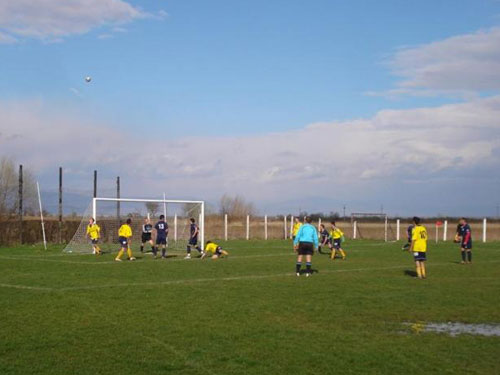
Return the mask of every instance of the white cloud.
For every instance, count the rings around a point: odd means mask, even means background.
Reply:
[[[465,103],[408,110],[383,110],[371,118],[341,122],[315,123],[298,130],[250,137],[187,138],[169,141],[144,139],[140,134],[129,134],[105,125],[98,126],[84,122],[74,113],[63,116],[40,102],[10,103],[0,104],[0,147],[2,151],[35,168],[42,174],[61,165],[70,169],[107,170],[112,176],[121,175],[125,192],[135,195],[156,194],[165,190],[177,196],[200,196],[214,200],[224,192],[239,193],[259,202],[295,199],[306,191],[313,191],[320,196],[334,196],[350,197],[360,194],[368,195],[382,185],[425,181],[431,185],[445,178],[455,182],[472,171],[481,172],[482,184],[494,181],[500,174],[500,96]]]
[[[394,74],[401,77],[396,88],[385,93],[394,96],[407,94],[416,95],[433,95],[470,96],[480,92],[500,90],[500,27],[495,27],[490,29],[452,37],[439,41],[419,46],[402,48],[390,59],[389,66]]]
[[[57,40],[75,34],[84,34],[95,28],[106,26],[115,26],[146,17],[147,13],[123,0],[74,0],[70,1],[50,0],[39,0],[35,1],[29,0],[0,0],[0,42],[23,38],[34,38],[48,41]]]

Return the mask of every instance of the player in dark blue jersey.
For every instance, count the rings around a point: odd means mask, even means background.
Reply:
[[[328,231],[325,227],[323,223],[322,225],[321,223],[319,232],[320,238],[320,243],[318,247],[318,252],[322,254],[330,254],[331,252],[332,247],[332,243],[330,235]],[[322,246],[326,246],[331,250],[328,252],[323,252],[322,250]]]
[[[144,245],[148,242],[151,246],[153,252],[154,254],[154,244],[152,238],[153,225],[151,224],[150,219],[146,218],[142,227],[141,243],[140,250],[142,253],[144,250]]]
[[[468,264],[472,262],[472,252],[471,254],[472,244],[471,229],[465,218],[461,218],[460,221],[460,233],[459,233],[461,241],[460,240],[461,254],[462,259],[461,264]]]
[[[156,246],[154,251],[154,255],[156,258],[159,246],[161,247],[162,254],[162,258],[166,258],[166,248],[168,244],[168,234],[169,230],[167,222],[165,220],[165,216],[160,214],[160,220],[156,223],[155,227],[156,233]]]
[[[201,248],[198,244],[199,227],[196,225],[195,220],[194,218],[190,218],[190,236],[189,241],[187,247],[187,254],[185,258],[186,259],[191,259],[191,246],[194,246],[197,251],[203,256],[203,252]]]
[[[410,224],[407,229],[407,242],[402,248],[403,251],[407,251],[410,248],[412,240],[412,233],[415,226],[414,224]]]

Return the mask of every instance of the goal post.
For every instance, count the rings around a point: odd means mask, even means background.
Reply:
[[[169,227],[169,249],[185,251],[190,237],[189,218],[194,218],[198,224],[200,244],[203,248],[205,241],[205,202],[200,200],[154,199],[94,197],[84,214],[77,230],[64,250],[66,252],[89,253],[93,251],[86,233],[86,229],[90,218],[94,219],[101,229],[101,236],[100,240],[101,248],[105,251],[114,251],[118,249],[117,234],[120,225],[124,223],[128,218],[132,218],[132,228],[133,232],[132,243],[132,248],[134,252],[138,250],[141,243],[142,227],[146,219],[150,219],[153,227],[161,214],[165,215],[165,219]],[[120,205],[121,211],[120,217],[116,212],[116,205]],[[150,244],[146,242],[144,249],[150,250]]]
[[[394,234],[392,228],[389,224],[388,219],[388,215],[384,213],[357,212],[351,214],[351,224],[353,227],[354,239],[381,239],[386,242],[389,241],[389,235]]]

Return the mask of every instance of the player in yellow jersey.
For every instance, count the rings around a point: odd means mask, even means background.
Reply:
[[[341,245],[343,241],[344,235],[344,234],[336,225],[335,221],[331,221],[331,226],[330,235],[332,240],[332,244],[331,259],[333,260],[335,257],[337,251],[341,254],[342,258],[342,260],[345,260],[346,256],[346,254],[342,248]]]
[[[413,253],[413,255],[415,262],[417,275],[419,279],[426,279],[426,271],[425,266],[427,247],[427,241],[428,237],[426,229],[423,225],[420,224],[421,220],[417,217],[413,217],[413,221],[415,225],[412,232],[412,240],[409,251]]]
[[[131,249],[130,249],[132,233],[131,225],[132,219],[128,218],[125,224],[121,225],[118,232],[119,237],[119,241],[121,245],[121,248],[115,260],[116,261],[121,261],[121,258],[125,251],[127,252],[128,258],[131,261],[137,258],[133,257]]]
[[[95,219],[90,217],[89,222],[89,223],[86,230],[86,234],[90,239],[92,244],[93,252],[93,253],[97,255],[101,255],[103,253],[98,245],[98,243],[100,236],[100,226],[95,223]]]
[[[294,222],[294,224],[292,230],[292,239],[295,240],[295,236],[296,237],[299,230],[302,225],[302,223],[298,217],[295,217]]]
[[[206,244],[205,249],[200,259],[204,259],[207,255],[210,255],[212,259],[217,259],[223,256],[227,256],[229,255],[227,251],[223,250],[219,245],[211,241],[207,241]]]

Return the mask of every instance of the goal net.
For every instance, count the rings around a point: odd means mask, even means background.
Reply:
[[[64,250],[65,252],[80,253],[93,253],[91,240],[87,235],[87,227],[90,218],[94,218],[100,229],[99,247],[106,253],[118,251],[120,246],[118,242],[118,229],[128,218],[132,220],[131,226],[133,234],[131,244],[132,252],[137,253],[140,249],[142,238],[142,228],[148,218],[153,226],[159,221],[159,215],[164,215],[169,228],[167,253],[172,252],[185,252],[190,236],[190,218],[194,218],[199,230],[198,239],[202,245],[204,241],[204,202],[200,201],[155,199],[95,198],[86,210],[76,232]],[[144,247],[145,252],[151,252],[151,245],[147,241]],[[155,243],[155,230],[153,230],[152,237],[153,243]]]
[[[383,240],[386,242],[392,239],[395,239],[395,232],[388,220],[388,214],[359,212],[351,214],[351,223],[353,230],[353,239],[362,239]]]

